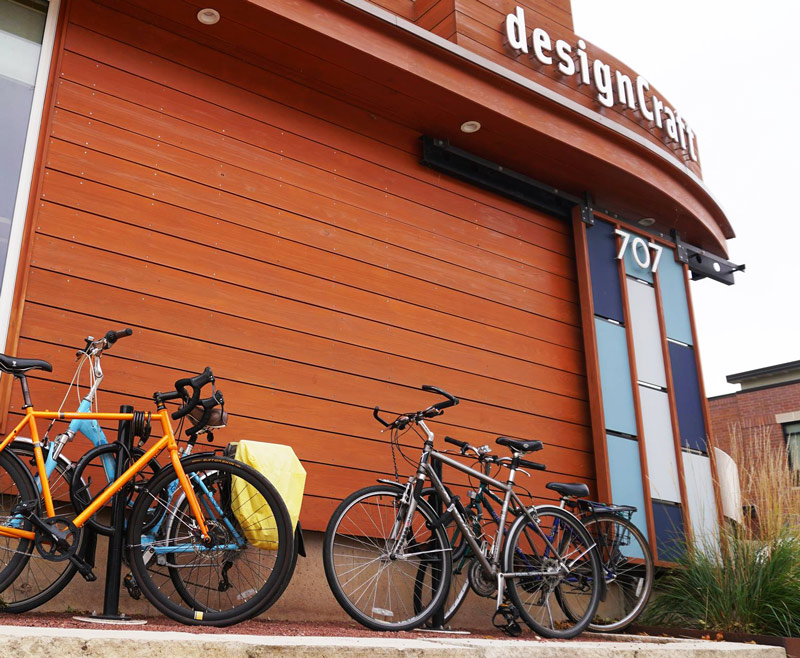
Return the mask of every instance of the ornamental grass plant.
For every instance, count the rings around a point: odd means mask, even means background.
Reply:
[[[731,455],[738,465],[743,502],[750,511],[744,523],[729,525],[721,530],[718,542],[705,541],[688,548],[674,569],[669,570],[656,584],[657,595],[645,614],[643,622],[716,631],[800,637],[800,490],[797,474],[790,469],[782,442],[770,441],[769,431],[750,431],[746,442],[740,426],[732,430]]]

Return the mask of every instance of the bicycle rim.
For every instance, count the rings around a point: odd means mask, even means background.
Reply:
[[[428,503],[420,501],[400,542],[393,541],[391,534],[397,518],[406,518],[407,506],[400,504],[401,490],[393,487],[374,486],[356,492],[343,501],[334,513],[327,527],[323,552],[324,567],[331,590],[343,609],[356,621],[375,630],[409,630],[423,624],[443,602],[448,590],[451,568],[449,543],[441,525],[432,529],[427,526],[436,518]]]
[[[647,603],[652,589],[654,573],[653,558],[648,544],[643,535],[633,523],[614,513],[585,518],[584,524],[597,545],[602,565],[602,573],[606,581],[607,595],[604,601],[600,603],[598,610],[589,626],[591,630],[606,632],[618,631],[627,627],[641,614]]]
[[[29,477],[22,471],[22,467],[13,455],[2,452],[0,456],[0,524],[30,530],[32,526],[30,522],[22,520],[12,512],[20,502],[37,499]],[[0,536],[0,609],[5,607],[6,591],[13,584],[27,565],[34,547],[32,541],[25,539]]]
[[[176,476],[172,467],[163,469],[139,494],[131,517],[128,540],[133,574],[143,593],[160,611],[178,621],[189,624],[227,626],[257,615],[275,599],[273,595],[283,587],[293,545],[290,519],[284,503],[269,481],[253,469],[234,460],[218,457],[188,460],[184,467],[203,511],[211,537],[210,546],[204,543],[181,490],[173,490]],[[162,514],[155,514],[154,508],[162,508]],[[157,516],[160,521],[153,526],[152,519]]]
[[[582,632],[592,620],[598,606],[600,593],[600,564],[592,540],[582,524],[570,513],[555,507],[537,507],[538,525],[530,524],[524,515],[516,521],[509,532],[504,551],[505,572],[531,574],[508,579],[508,594],[530,628],[542,636],[553,638],[571,638]],[[561,606],[561,601],[567,601],[570,613],[566,615]]]

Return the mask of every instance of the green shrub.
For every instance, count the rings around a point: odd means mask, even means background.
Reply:
[[[651,623],[712,630],[800,637],[800,539],[797,533],[787,529],[767,542],[748,538],[746,532],[726,531],[724,548],[704,546],[685,553],[676,567],[657,582],[658,594],[647,610],[645,620]]]
[[[789,470],[786,453],[780,442],[770,441],[769,432],[750,432],[745,442],[740,428],[733,428],[731,454],[738,465],[743,501],[754,513],[743,525],[731,525],[720,532],[719,543],[703,542],[688,549],[678,561],[677,565],[656,582],[656,595],[644,615],[643,622],[709,630],[800,637],[800,490],[796,486],[796,474]]]

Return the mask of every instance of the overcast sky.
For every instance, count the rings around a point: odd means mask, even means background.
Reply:
[[[728,243],[730,260],[747,265],[747,272],[736,275],[736,284],[730,287],[708,280],[691,283],[707,395],[714,396],[739,390],[726,382],[726,375],[800,359],[800,294],[796,270],[800,262],[800,85],[800,70],[797,38],[800,33],[800,3],[789,0],[767,0],[757,3],[741,0],[672,0],[667,3],[642,0],[572,0],[575,32],[632,67],[654,85],[689,122],[696,133],[705,184],[726,213],[738,237]]]

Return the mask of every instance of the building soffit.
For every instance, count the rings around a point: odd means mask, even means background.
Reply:
[[[307,0],[283,3],[272,0],[247,0],[243,3],[279,16],[309,35],[303,42],[305,52],[326,53],[350,71],[366,65],[373,76],[380,66],[391,74],[380,77],[380,83],[405,95],[408,107],[403,109],[394,104],[394,112],[407,122],[419,121],[420,132],[449,140],[476,153],[514,167],[530,175],[579,195],[588,190],[600,206],[631,217],[656,216],[666,229],[674,228],[687,240],[717,255],[726,256],[726,239],[735,236],[724,212],[700,178],[675,156],[600,113],[583,106],[553,90],[421,28],[364,0],[340,0],[336,3]],[[479,115],[489,129],[466,139],[458,130],[460,116]],[[585,190],[587,180],[594,186]]]

